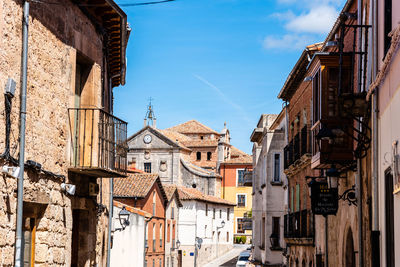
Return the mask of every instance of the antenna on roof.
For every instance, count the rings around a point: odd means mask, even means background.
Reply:
[[[149,99],[149,105],[147,107],[146,116],[145,114],[144,123],[144,127],[146,127],[148,125],[153,127],[156,128],[156,118],[153,110],[153,106],[152,103],[153,99],[151,96]]]

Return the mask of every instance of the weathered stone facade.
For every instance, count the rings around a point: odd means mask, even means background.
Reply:
[[[29,168],[24,169],[24,210],[25,260],[33,262],[37,266],[105,266],[107,252],[107,242],[108,212],[99,213],[98,206],[108,207],[109,180],[73,174],[69,172],[71,139],[68,108],[74,107],[76,67],[78,57],[82,56],[91,62],[90,69],[86,82],[91,93],[82,96],[81,103],[110,110],[110,89],[107,82],[103,83],[107,61],[103,53],[104,39],[94,22],[72,1],[64,1],[59,5],[31,2],[30,7],[29,30],[27,104],[25,159],[40,163],[42,169],[66,177],[56,176]],[[11,114],[10,157],[18,158],[19,108],[22,42],[22,11],[23,1],[1,0],[0,7],[0,87],[4,88],[8,77],[17,81],[16,94],[13,99]],[[0,266],[14,266],[14,252],[17,199],[17,179],[7,174],[1,174],[0,182]],[[0,147],[1,153],[5,148],[5,112],[0,112]],[[60,185],[64,182],[76,185],[76,196],[70,196],[61,190]],[[87,196],[89,182],[100,185],[100,193],[95,196]],[[0,165],[16,166],[6,157],[0,160]],[[0,110],[4,111],[4,95],[0,93]],[[74,248],[76,238],[79,249]]]

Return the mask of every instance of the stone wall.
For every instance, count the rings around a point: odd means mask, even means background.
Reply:
[[[62,5],[53,5],[31,2],[30,7],[28,64],[27,111],[25,159],[39,162],[44,169],[67,177],[67,183],[70,179],[68,175],[70,138],[67,108],[72,106],[75,87],[75,68],[77,52],[93,61],[92,71],[93,75],[92,79],[93,97],[100,108],[102,84],[101,78],[102,54],[102,36],[97,33],[95,27],[76,5],[64,0]],[[88,213],[82,229],[88,243],[83,244],[88,255],[80,259],[80,266],[104,265],[107,252],[107,232],[108,218],[104,212],[98,217],[95,202],[108,205],[108,181],[104,181],[101,194],[96,198],[82,198],[78,196],[70,197],[61,192],[60,185],[64,180],[26,169],[24,187],[24,216],[36,218],[35,263],[39,266],[71,266],[71,255],[73,220],[73,210],[84,210]],[[4,88],[8,76],[17,81],[16,94],[13,99],[11,117],[11,156],[18,158],[19,104],[22,37],[22,1],[4,0],[0,2],[0,63],[0,88]],[[15,178],[2,174],[0,178],[0,249],[0,266],[13,266],[16,216],[16,196],[17,182]],[[0,112],[0,154],[5,150],[5,113]],[[0,110],[4,111],[4,95],[0,93]],[[1,166],[10,162],[0,161]],[[96,184],[95,179],[90,180]]]

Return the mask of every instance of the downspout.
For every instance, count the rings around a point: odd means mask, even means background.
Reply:
[[[109,191],[110,189],[109,196],[109,212],[108,231],[108,241],[107,248],[108,246],[107,253],[107,267],[110,267],[111,246],[111,235],[112,229],[113,211],[113,179],[115,178],[111,178],[110,180]],[[101,177],[100,179],[102,179]]]
[[[15,254],[15,267],[22,267],[24,258],[23,254],[22,237],[23,211],[23,192],[24,170],[24,163],[25,141],[26,119],[26,110],[27,76],[28,44],[29,22],[29,1],[25,0],[23,8],[23,35],[22,58],[22,66],[21,89],[20,102],[21,100],[20,109],[20,128],[19,161],[19,166],[20,170],[18,180],[17,210],[16,229]]]
[[[378,105],[377,101],[379,88],[377,87],[374,92],[372,98],[372,140],[373,144],[372,149],[373,149],[372,180],[372,230],[371,237],[372,251],[376,252],[372,254],[372,267],[380,267],[380,242],[379,219],[379,203],[378,196],[379,198],[378,177]],[[377,30],[377,19],[378,9],[377,0],[371,0],[372,14],[372,47],[373,51],[372,64],[372,81],[376,79],[378,63]]]
[[[362,176],[361,169],[362,163],[360,158],[357,158],[357,162],[356,185],[356,191],[358,203],[357,202],[358,214],[358,238],[359,250],[358,254],[359,260],[359,266],[364,267],[364,255],[363,232],[363,206],[362,208],[363,203],[362,198],[363,200],[363,193]],[[362,62],[360,54],[358,60],[358,87],[356,91],[361,92],[362,82],[361,84],[362,74]],[[362,25],[362,0],[357,0],[357,11],[358,13],[357,20],[358,25]],[[361,52],[362,46],[362,37],[363,29],[359,26],[358,33],[358,47]],[[361,132],[361,125],[362,124],[358,123],[358,128]]]
[[[110,267],[111,247],[111,235],[112,229],[113,209],[113,179],[115,178],[111,178],[109,186],[109,214],[108,231],[108,235],[107,254],[107,261],[106,266],[109,267]],[[109,80],[109,89],[110,93],[112,91],[111,87],[112,89],[112,76]],[[112,109],[109,111],[112,115]],[[109,102],[113,101],[110,98]],[[109,107],[112,108],[111,106]]]

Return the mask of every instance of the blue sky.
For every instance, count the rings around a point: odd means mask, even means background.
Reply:
[[[195,119],[218,131],[222,130],[225,120],[230,131],[233,145],[250,154],[252,146],[249,140],[250,135],[262,113],[279,113],[283,103],[276,97],[287,76],[306,45],[324,40],[344,4],[344,0],[177,0],[164,4],[143,6],[123,7],[128,16],[132,31],[127,50],[127,69],[126,86],[114,88],[114,114],[128,122],[128,136],[142,128],[149,97],[152,97],[158,128],[164,129],[189,120]],[[118,4],[142,2],[147,0],[116,0]]]

